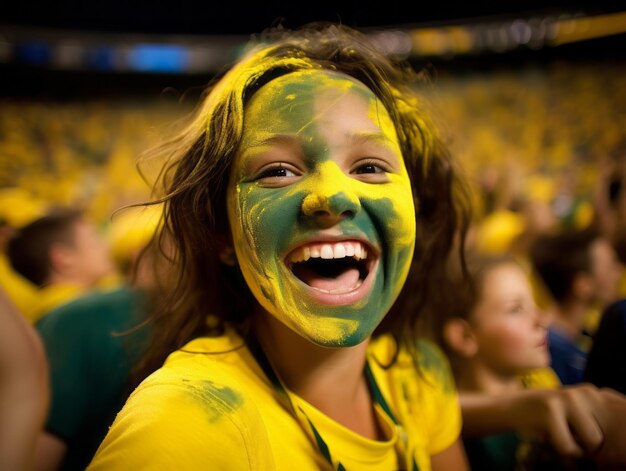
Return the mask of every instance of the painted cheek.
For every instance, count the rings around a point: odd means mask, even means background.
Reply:
[[[382,185],[372,185],[372,188],[368,188],[366,206],[371,206],[371,213],[379,217],[378,224],[383,230],[387,254],[385,270],[385,280],[393,284],[392,290],[394,298],[401,290],[410,268],[415,244],[416,226],[415,210],[410,183],[408,175],[404,174],[389,174],[390,182]]]
[[[258,187],[256,183],[240,183],[237,188],[237,194],[231,206],[233,237],[241,268],[247,282],[257,299],[264,298],[273,303],[278,301],[277,297],[283,292],[282,285],[282,278],[279,272],[281,265],[280,256],[283,252],[283,234],[293,234],[294,229],[293,225],[297,220],[298,203],[293,197],[285,196],[286,192],[272,191]]]
[[[398,206],[392,198],[380,198],[378,199],[367,199],[363,201],[363,205],[381,233],[374,235],[378,238],[382,237],[381,247],[384,264],[382,265],[386,294],[391,297],[397,296],[401,290],[409,270],[412,258],[414,246],[414,227],[398,210]],[[415,216],[411,215],[413,220]]]
[[[415,209],[411,187],[407,174],[393,175],[390,176],[393,189],[389,198],[391,202],[395,216],[390,222],[390,226],[397,238],[396,244],[405,247],[413,246],[415,241],[416,223]]]

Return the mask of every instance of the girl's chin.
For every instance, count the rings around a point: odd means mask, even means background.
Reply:
[[[371,331],[365,331],[362,329],[355,329],[357,330],[347,332],[342,335],[338,335],[320,336],[318,332],[311,333],[314,335],[304,335],[309,341],[321,347],[328,348],[342,348],[353,347],[361,343],[370,337],[372,333]]]

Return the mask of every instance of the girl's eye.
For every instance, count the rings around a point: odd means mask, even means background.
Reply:
[[[357,179],[365,183],[373,183],[371,184],[385,183],[389,182],[389,173],[392,172],[390,165],[386,162],[380,159],[371,158],[367,158],[355,162],[350,172]]]
[[[275,166],[267,169],[260,173],[256,178],[258,180],[269,178],[293,177],[297,176],[295,172],[281,165]]]
[[[520,304],[518,304],[511,307],[510,312],[514,314],[518,314],[524,312],[524,307]]]
[[[391,171],[389,165],[384,161],[380,159],[372,158],[365,158],[354,163],[353,170],[352,168],[351,173],[358,175],[376,175],[376,178],[382,177]]]
[[[357,174],[364,174],[383,173],[386,171],[377,165],[371,164],[366,164],[357,168],[355,172]]]

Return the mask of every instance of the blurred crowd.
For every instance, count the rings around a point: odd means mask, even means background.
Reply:
[[[623,112],[626,99],[623,65],[595,67],[591,66],[576,66],[557,63],[545,68],[529,68],[514,72],[493,72],[488,75],[476,74],[450,78],[444,76],[437,80],[430,96],[450,136],[451,146],[483,188],[500,191],[497,198],[484,202],[484,212],[507,204],[511,198],[526,195],[530,197],[547,197],[546,193],[533,187],[531,176],[544,176],[554,181],[553,196],[564,193],[581,198],[590,197],[602,165],[624,142],[623,130],[626,118]],[[565,208],[559,208],[559,217],[567,216]]]
[[[88,216],[98,224],[106,224],[114,210],[124,205],[146,200],[150,187],[136,169],[137,159],[143,152],[159,143],[163,134],[171,133],[172,123],[190,110],[163,100],[152,102],[134,101],[130,98],[126,101],[104,102],[100,101],[61,103],[39,103],[5,100],[0,102],[0,188],[20,188],[36,199],[48,205],[77,206],[84,208]]]
[[[596,67],[557,63],[548,67],[526,68],[514,71],[495,71],[451,76],[445,73],[431,79],[422,91],[430,98],[429,103],[451,147],[475,182],[479,193],[476,204],[479,215],[484,216],[494,210],[506,208],[524,199],[550,201],[557,217],[567,224],[581,227],[589,223],[591,201],[601,173],[624,147],[626,91],[624,65]],[[64,103],[31,103],[4,98],[0,103],[0,188],[17,187],[48,203],[82,206],[97,221],[106,221],[114,210],[124,204],[145,199],[149,188],[136,170],[136,160],[146,150],[158,144],[164,134],[171,134],[171,124],[191,111],[188,105],[160,100],[152,101],[137,99]]]

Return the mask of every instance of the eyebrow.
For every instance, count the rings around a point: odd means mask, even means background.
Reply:
[[[265,138],[255,139],[250,143],[249,148],[260,147],[276,144],[285,144],[299,146],[302,144],[302,139],[298,135],[294,134],[276,134]]]
[[[275,145],[279,145],[288,146],[301,152],[302,152],[302,142],[301,138],[294,134],[276,134],[265,138],[253,139],[252,141],[243,152],[241,156],[244,156],[244,166],[245,172],[250,173],[250,167],[255,166],[254,157],[263,154],[268,147]]]
[[[276,145],[289,147],[298,151],[298,152],[302,152],[302,146],[303,144],[301,138],[294,134],[277,134],[267,137],[255,138],[245,149],[242,154],[247,161],[245,165],[248,168],[251,164],[253,159],[251,158],[264,153],[269,148]]]
[[[360,144],[373,142],[387,146],[396,145],[396,143],[385,134],[381,131],[362,131],[364,132],[352,133],[348,133],[347,136],[351,143],[356,144]]]
[[[391,145],[396,145],[396,143],[381,131],[362,131],[360,132],[349,132],[345,135],[347,140],[352,144],[376,143],[388,146]],[[275,144],[285,144],[299,146],[303,145],[303,139],[296,134],[277,134],[269,137],[256,140],[253,140],[249,146],[250,148],[259,147]]]

